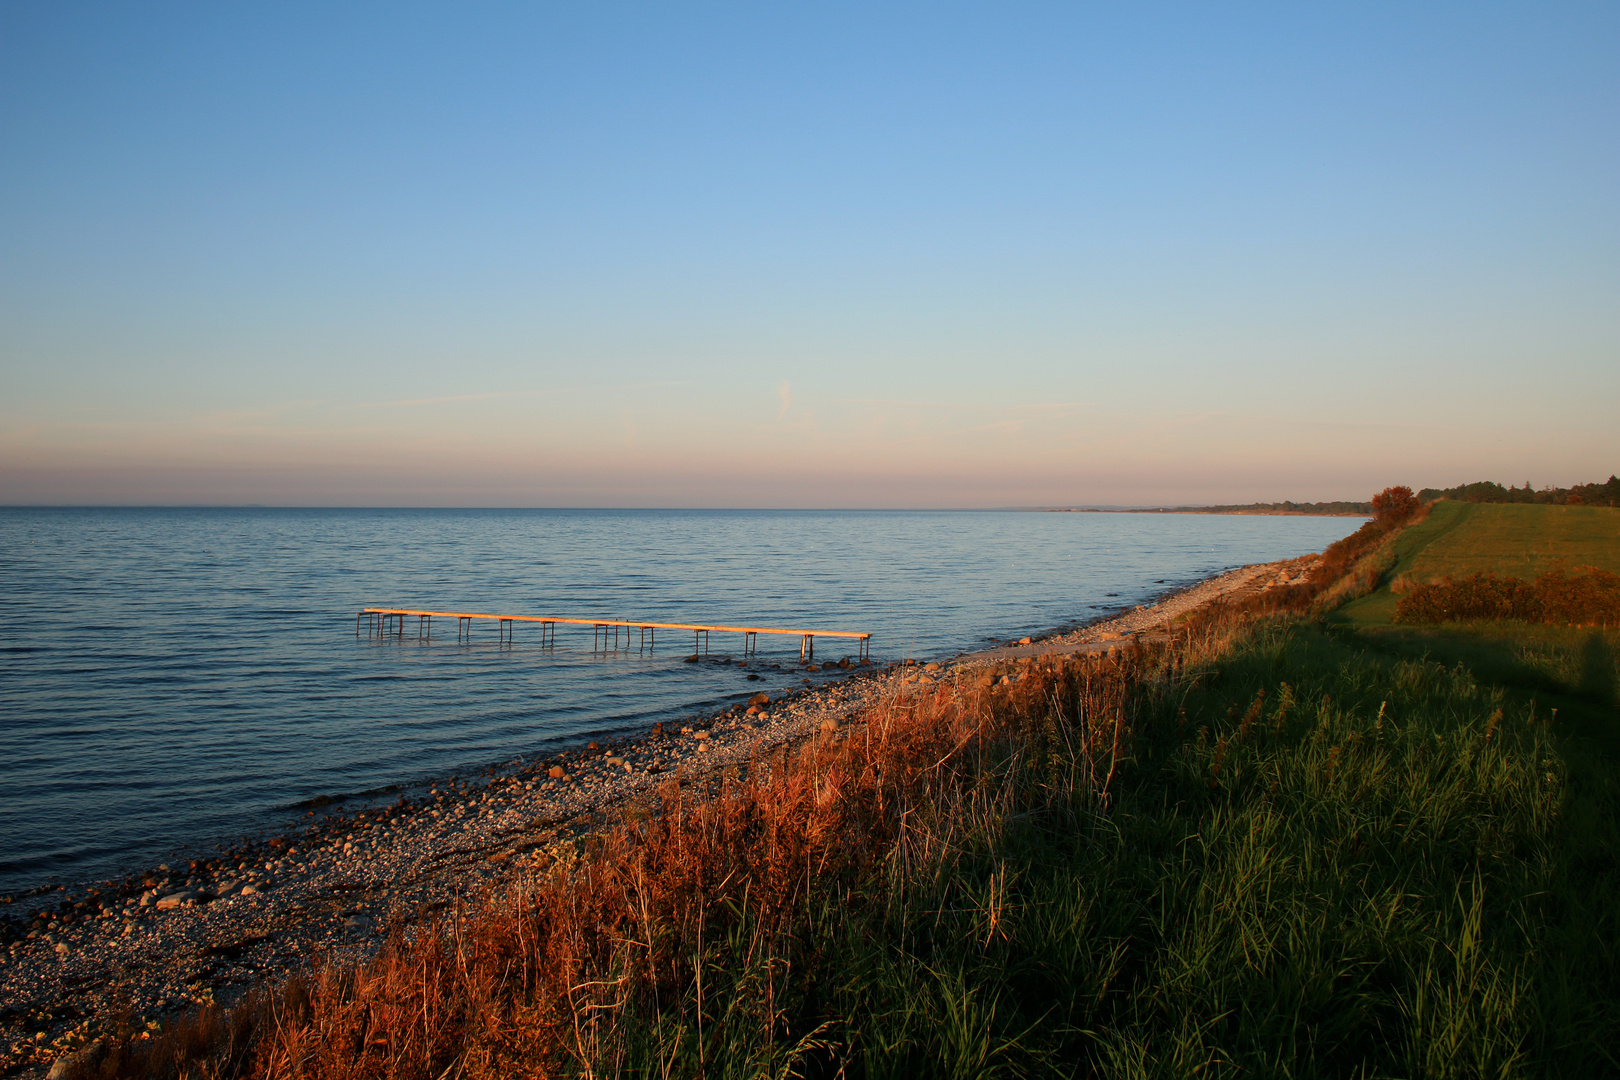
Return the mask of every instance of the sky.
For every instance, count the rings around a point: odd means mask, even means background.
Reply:
[[[0,0],[0,503],[471,506],[986,507],[1363,499],[1386,485],[1445,486],[1481,479],[1542,486],[1606,479],[1620,461],[1620,4],[486,4],[33,4]]]

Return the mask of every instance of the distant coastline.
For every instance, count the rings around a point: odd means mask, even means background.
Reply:
[[[1150,507],[1035,507],[1035,512],[1056,513],[1127,513],[1132,514],[1177,513],[1284,516],[1372,516],[1373,510],[1370,503],[1356,502],[1301,503],[1284,502],[1204,506]]]

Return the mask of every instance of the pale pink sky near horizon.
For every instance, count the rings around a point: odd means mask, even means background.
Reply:
[[[0,9],[0,504],[169,504],[768,507],[996,507],[1363,499],[1388,484],[1583,483],[1620,470],[1620,76],[1620,8],[1342,5],[1241,12],[1178,4],[1119,10],[1043,4],[981,10],[930,5],[549,9],[497,4],[466,10],[331,7],[106,9],[70,3]]]
[[[991,406],[847,398],[840,388],[799,394],[787,381],[760,390],[757,410],[703,408],[701,391],[673,386],[581,394],[587,404],[570,410],[571,395],[522,402],[506,395],[466,395],[458,402],[414,400],[346,405],[306,402],[280,409],[146,420],[69,423],[0,440],[0,502],[15,504],[221,504],[403,506],[997,507],[1047,505],[1146,505],[1364,498],[1390,483],[1442,487],[1483,477],[1564,484],[1603,478],[1580,462],[1603,459],[1601,437],[1532,449],[1568,463],[1564,474],[1515,478],[1526,445],[1481,447],[1467,428],[1412,420],[1293,420],[1254,413],[1118,414],[1084,403]]]

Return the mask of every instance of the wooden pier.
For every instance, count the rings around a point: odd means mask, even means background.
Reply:
[[[364,619],[369,636],[405,636],[405,619],[416,617],[418,640],[430,640],[433,618],[457,619],[458,642],[470,641],[473,619],[497,621],[499,644],[512,644],[514,626],[518,623],[539,623],[541,646],[554,646],[557,625],[591,626],[593,630],[593,651],[607,651],[609,634],[617,651],[621,633],[628,649],[631,629],[638,631],[639,649],[651,648],[655,643],[657,630],[693,631],[694,635],[694,653],[708,654],[710,632],[743,634],[743,655],[756,654],[758,634],[796,636],[800,637],[800,660],[806,662],[814,658],[814,638],[819,637],[858,639],[860,660],[868,660],[871,634],[867,632],[811,630],[638,621],[493,614],[369,607],[356,614],[356,637]]]

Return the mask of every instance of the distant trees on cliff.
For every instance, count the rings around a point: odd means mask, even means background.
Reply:
[[[1569,505],[1592,505],[1620,507],[1620,479],[1612,474],[1607,482],[1576,485],[1568,488],[1550,487],[1537,491],[1527,482],[1521,489],[1510,485],[1506,487],[1494,482],[1481,481],[1447,489],[1424,488],[1417,496],[1423,502],[1447,499],[1477,503],[1523,503]]]

